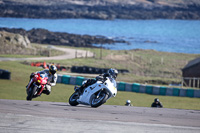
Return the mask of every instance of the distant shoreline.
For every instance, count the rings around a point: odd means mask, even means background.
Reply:
[[[28,37],[31,43],[45,44],[56,45],[61,45],[77,47],[96,47],[92,45],[95,44],[105,44],[124,43],[129,43],[123,40],[116,40],[110,39],[104,36],[99,37],[99,36],[82,35],[65,33],[63,32],[52,32],[45,29],[38,28],[36,29],[34,28],[30,30],[26,30],[21,28],[1,28],[0,26],[0,31],[4,31],[17,34],[23,35]]]
[[[20,33],[23,35],[29,36],[31,42],[41,44],[62,45],[78,47],[98,47],[98,48],[102,46],[106,49],[116,50],[143,49],[154,49],[158,51],[174,52],[179,53],[190,53],[192,54],[199,53],[199,44],[200,40],[198,37],[200,29],[200,21],[188,20],[165,20],[167,19],[159,20],[111,20],[113,21],[108,20],[102,21],[103,20],[83,19],[65,19],[61,20],[41,19],[27,19],[21,18],[17,19],[13,18],[0,18],[0,25],[6,27],[10,27],[5,30],[9,32]],[[16,27],[13,29],[9,29],[12,27]]]
[[[126,0],[123,2],[120,0],[98,0],[94,1],[86,0],[61,0],[41,1],[25,0],[27,1],[21,0],[0,0],[0,17],[4,17],[27,18],[32,18],[55,19],[63,19],[74,18],[97,19],[105,20],[122,19],[144,20],[151,19],[170,19],[193,20],[200,20],[200,13],[199,11],[200,7],[200,3],[194,0],[186,1],[178,1],[181,3],[172,2],[174,1],[160,0]]]

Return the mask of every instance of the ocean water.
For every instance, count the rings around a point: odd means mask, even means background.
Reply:
[[[0,18],[0,27],[15,28],[23,28],[27,30],[34,28],[42,28],[46,29],[50,31],[63,32],[78,34],[85,35],[85,34],[90,35],[95,35],[104,36],[118,40],[125,40],[129,42],[129,44],[119,43],[112,45],[106,44],[102,46],[109,49],[118,50],[141,49],[153,49],[159,51],[182,53],[200,54],[200,20],[123,20],[119,19],[115,20],[104,20],[82,19],[38,19],[16,18]],[[93,44],[96,46],[101,46],[99,45]]]

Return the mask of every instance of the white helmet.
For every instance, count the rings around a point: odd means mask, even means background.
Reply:
[[[112,68],[108,70],[108,74],[113,78],[116,79],[118,74],[118,71],[115,69]]]
[[[129,104],[132,102],[129,100],[127,100],[126,103]]]

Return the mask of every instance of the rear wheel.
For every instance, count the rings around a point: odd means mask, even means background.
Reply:
[[[91,107],[98,107],[105,103],[108,98],[108,94],[104,91],[101,91],[98,97],[96,94],[93,94],[91,97]]]
[[[78,93],[76,92],[75,92],[70,96],[69,100],[69,104],[72,106],[75,106],[79,104],[77,101],[77,100],[79,97]]]
[[[37,86],[32,86],[29,91],[28,94],[27,98],[25,98],[29,101],[31,101],[37,89]]]

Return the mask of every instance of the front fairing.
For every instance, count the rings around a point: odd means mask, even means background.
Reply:
[[[117,93],[117,84],[115,80],[113,78],[107,77],[107,79],[104,83],[104,85],[105,85],[107,89],[113,97],[115,97]]]
[[[43,91],[45,86],[38,83],[39,82],[34,82],[30,90],[34,88],[35,87],[37,87],[37,89],[34,95],[36,96],[41,95],[42,91]]]
[[[96,83],[92,85],[91,85],[84,89],[84,91],[77,101],[78,102],[80,103],[89,105],[90,103],[90,97],[98,91],[102,89],[102,86],[101,88],[102,84],[100,87],[99,84],[100,83]]]
[[[105,89],[109,94],[109,98],[114,97],[116,96],[117,92],[116,85],[116,81],[114,80],[108,79],[104,82],[100,81],[98,81],[94,84],[91,85],[86,88],[85,89],[82,95],[80,95],[79,99],[76,101],[80,103],[89,105],[90,103],[90,99],[92,95],[98,92],[103,89]]]
[[[38,74],[40,75],[38,76],[37,81],[39,84],[43,85],[47,84],[48,75],[45,73],[42,72]]]
[[[33,95],[41,95],[41,94],[44,89],[46,83],[47,85],[47,81],[48,77],[46,73],[36,73],[38,74],[34,75],[33,79],[31,80],[32,84],[31,82],[31,88],[28,90],[34,89],[32,88],[37,87],[37,91],[35,92],[38,92]]]

